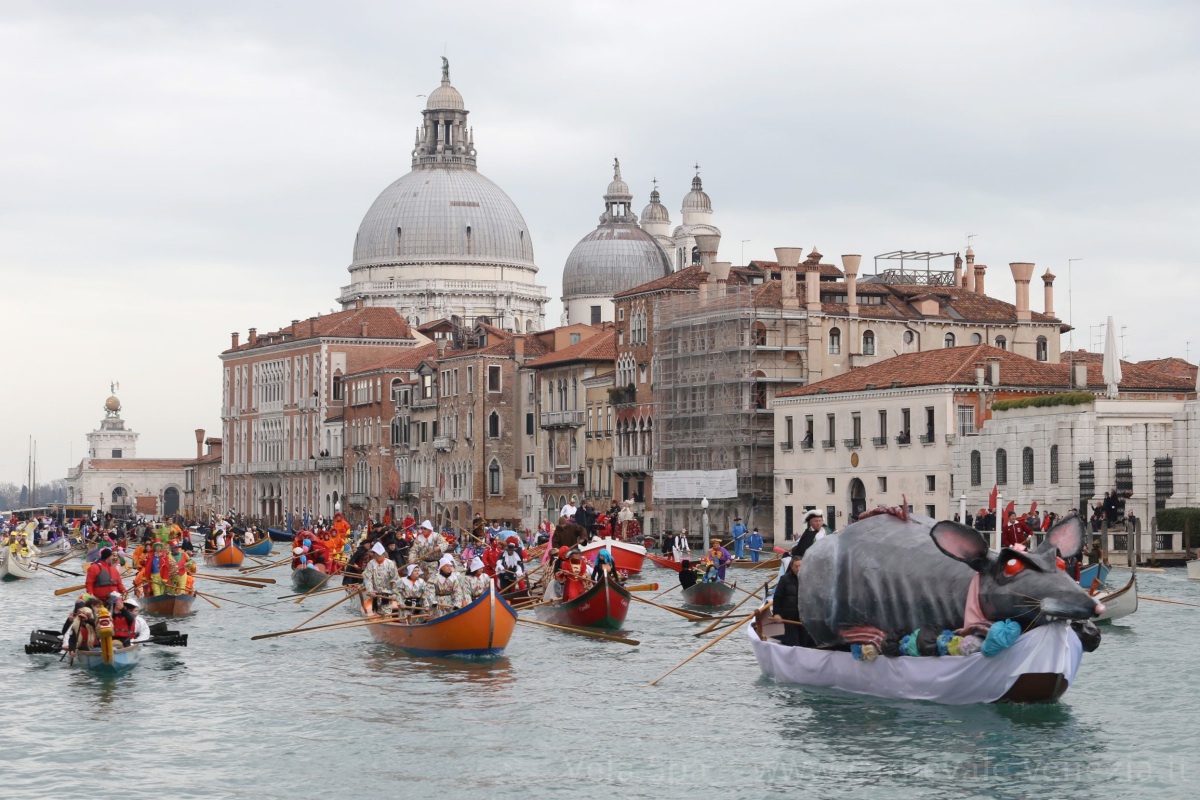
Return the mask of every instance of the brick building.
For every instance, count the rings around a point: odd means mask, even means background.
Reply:
[[[197,446],[196,459],[185,463],[184,468],[184,517],[196,520],[206,520],[224,511],[224,507],[221,501],[221,465],[222,439],[213,437],[205,437],[204,429],[197,429],[195,433]]]

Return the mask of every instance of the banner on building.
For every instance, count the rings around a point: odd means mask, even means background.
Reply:
[[[653,495],[655,500],[680,499],[725,499],[737,497],[737,469],[709,471],[700,470],[656,471],[653,478]]]

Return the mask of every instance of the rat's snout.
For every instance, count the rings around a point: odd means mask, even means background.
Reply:
[[[1096,602],[1093,612],[1094,616],[1099,616],[1103,614],[1106,610],[1106,606],[1100,602]]]

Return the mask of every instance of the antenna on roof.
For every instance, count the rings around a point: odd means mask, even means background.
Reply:
[[[972,240],[978,235],[974,233],[967,233],[966,236],[966,244],[967,248],[971,248],[972,244]]]

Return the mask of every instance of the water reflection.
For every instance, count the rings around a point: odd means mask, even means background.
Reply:
[[[385,643],[373,642],[364,646],[363,666],[371,673],[392,680],[410,680],[418,676],[445,683],[474,685],[478,688],[488,688],[494,690],[510,687],[516,681],[516,673],[508,657],[504,656],[493,659],[436,658],[410,655],[399,649]]]

